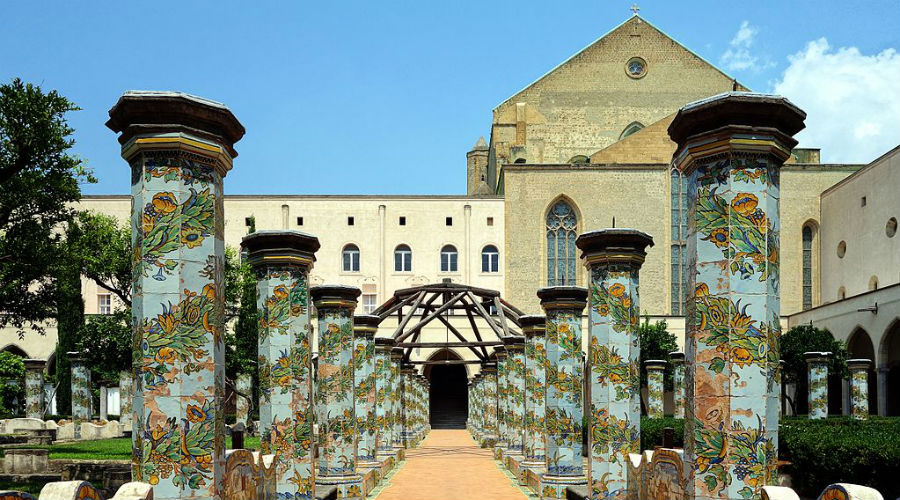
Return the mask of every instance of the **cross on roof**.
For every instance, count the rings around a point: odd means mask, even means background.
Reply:
[[[634,3],[630,8],[630,9],[633,13],[633,15],[637,15],[640,9],[636,3]]]

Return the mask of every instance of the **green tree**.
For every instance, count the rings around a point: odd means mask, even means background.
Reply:
[[[24,404],[24,381],[25,367],[22,357],[10,352],[4,351],[0,353],[0,418],[9,418],[14,416],[18,413],[18,409]],[[14,403],[16,400],[18,404]]]
[[[38,332],[44,332],[42,322],[56,315],[55,273],[53,267],[60,257],[58,228],[72,220],[74,210],[71,204],[81,199],[80,181],[95,182],[93,177],[80,159],[69,152],[75,141],[71,137],[73,130],[66,121],[66,113],[80,109],[55,91],[45,92],[38,86],[15,79],[8,84],[0,85],[0,309],[6,314],[0,315],[0,327],[14,326],[23,337],[26,327]]]
[[[671,363],[670,357],[670,353],[678,350],[678,346],[676,336],[667,330],[667,324],[665,320],[658,321],[651,325],[649,321],[649,317],[645,315],[644,321],[639,327],[639,333],[641,345],[640,358],[641,383],[643,387],[647,385],[647,379],[646,372],[643,365],[645,360],[665,360]],[[665,378],[665,386],[668,390],[672,388],[672,370],[667,368]]]
[[[56,366],[56,391],[57,411],[61,414],[67,414],[71,408],[71,364],[67,353],[79,350],[78,334],[84,324],[84,301],[82,296],[81,279],[82,259],[78,253],[70,251],[70,247],[67,243],[81,238],[80,227],[76,224],[69,224],[65,232],[65,238],[57,243],[59,259],[54,267],[56,285],[54,289],[57,327]]]
[[[131,370],[132,344],[131,315],[130,308],[107,315],[91,315],[79,331],[80,350],[85,358],[86,364],[92,368],[92,380],[98,381],[103,380],[112,383],[118,383],[119,373],[124,370]]]
[[[258,388],[257,373],[258,339],[258,321],[256,276],[250,266],[238,252],[230,248],[226,248],[225,286],[226,316],[228,323],[235,325],[226,336],[226,376],[234,382],[239,374],[250,374],[252,381],[251,402],[257,401]],[[251,216],[248,234],[255,232],[255,218]]]
[[[78,233],[66,236],[67,253],[74,255],[81,265],[81,274],[92,281],[99,287],[113,294],[127,306],[131,307],[132,252],[130,228],[111,216],[89,211],[79,211],[72,223],[78,227]]]
[[[784,384],[796,383],[796,394],[805,396],[808,391],[808,367],[804,356],[804,352],[832,352],[829,367],[829,373],[845,378],[849,378],[849,370],[847,364],[848,353],[845,344],[841,341],[835,340],[828,331],[816,328],[811,325],[798,325],[782,335],[780,339],[780,355],[784,363],[782,378]],[[788,395],[784,395],[795,411],[797,411],[796,402]]]

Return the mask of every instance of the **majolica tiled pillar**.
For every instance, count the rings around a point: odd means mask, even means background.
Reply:
[[[24,359],[25,371],[25,414],[26,418],[35,418],[39,419],[43,418],[44,398],[44,383],[43,372],[46,365],[46,361],[39,359]]]
[[[242,247],[257,278],[257,307],[259,315],[258,358],[259,399],[261,448],[264,454],[274,454],[275,486],[278,496],[304,498],[314,496],[315,472],[312,460],[312,376],[308,274],[315,260],[314,254],[320,247],[316,237],[295,231],[259,231],[243,237]],[[238,388],[247,395],[251,390],[248,384]]]
[[[392,391],[390,375],[391,371],[391,351],[394,345],[393,339],[389,338],[378,337],[374,339],[375,346],[374,352],[375,364],[374,362],[376,393],[376,454],[392,455],[394,451],[393,444],[393,433],[394,429],[392,417]]]
[[[91,372],[78,352],[68,352],[71,369],[71,389],[72,419],[75,424],[74,429],[76,439],[80,439],[80,423],[91,420],[91,398]]]
[[[497,364],[494,362],[484,362],[481,371],[483,377],[482,406],[484,414],[483,421],[484,420],[482,441],[486,443],[495,442],[497,441],[498,416],[497,412],[498,408],[497,383]]]
[[[353,312],[357,305],[357,299],[362,292],[357,288],[339,285],[323,285],[310,288],[310,292],[318,317],[318,353],[316,404],[322,406],[318,413],[323,418],[319,422],[319,452],[316,479],[316,485],[332,485],[338,488],[337,498],[360,498],[365,496],[362,486],[362,478],[357,472],[357,465],[354,362],[353,349]]]
[[[380,317],[371,315],[356,315],[354,319],[354,356],[355,388],[356,406],[358,465],[363,466],[374,466],[378,465],[376,458],[376,389],[375,366],[375,348],[374,337],[377,331]]]
[[[684,364],[685,356],[683,352],[674,352],[669,355],[673,366],[673,380],[674,418],[683,419],[685,415],[685,368]]]
[[[401,395],[400,416],[402,431],[401,436],[404,447],[410,448],[414,446],[415,433],[413,428],[414,424],[414,411],[415,391],[414,387],[415,369],[414,365],[402,361],[400,369]]]
[[[177,92],[126,92],[109,112],[108,128],[120,133],[121,153],[131,168],[133,273],[132,300],[135,390],[132,479],[154,484],[154,497],[160,500],[178,498],[209,499],[222,497],[224,486],[224,416],[221,409],[224,393],[224,243],[223,180],[237,154],[233,146],[243,135],[245,130],[224,104]]]
[[[850,372],[850,378],[851,414],[853,419],[862,420],[868,419],[869,411],[868,372],[872,363],[869,359],[852,359],[847,361]]]
[[[630,453],[640,453],[640,338],[638,330],[639,314],[639,271],[645,259],[647,247],[654,244],[651,236],[633,229],[618,229],[613,228],[588,232],[579,236],[576,241],[589,275],[589,321],[590,335],[588,361],[588,374],[590,387],[589,444],[590,453],[589,472],[591,498],[623,498],[629,489],[627,473]]]
[[[547,360],[546,354],[545,317],[536,315],[527,315],[519,318],[523,335],[525,336],[525,393],[524,397],[525,415],[524,466],[528,467],[541,468],[545,466],[546,458],[545,401],[546,387],[546,381],[545,377]]]
[[[498,403],[497,410],[497,442],[495,446],[500,448],[504,448],[508,447],[508,403],[507,395],[508,373],[508,354],[505,349],[498,349],[496,353],[497,367],[497,399]]]
[[[647,373],[647,385],[648,389],[647,406],[647,414],[649,418],[662,418],[664,415],[663,407],[664,387],[664,377],[667,364],[665,360],[647,360],[643,363]]]
[[[507,377],[507,430],[508,434],[507,438],[508,448],[511,454],[520,455],[524,454],[525,386],[525,337],[507,337],[503,341],[508,354],[507,359],[508,366]]]
[[[825,419],[828,415],[828,367],[830,352],[805,352],[804,356],[807,362],[808,368],[808,415],[810,419]]]
[[[392,444],[395,449],[404,447],[403,435],[402,408],[402,385],[401,366],[404,354],[404,350],[398,347],[394,347],[391,352],[390,374],[392,415],[391,419],[393,424],[392,439]]]
[[[804,113],[781,96],[729,92],[689,104],[680,110],[667,130],[677,146],[672,163],[689,181],[689,212],[687,244],[688,279],[692,293],[686,304],[686,384],[685,455],[689,498],[759,498],[762,486],[771,482],[777,459],[778,403],[777,376],[780,305],[779,258],[780,219],[778,206],[781,167],[796,142],[791,136],[803,128]]]
[[[252,390],[252,375],[243,373],[238,375],[235,382],[235,386],[237,393],[235,397],[236,413],[236,423],[242,423],[246,426],[250,426],[250,401]]]
[[[547,379],[546,406],[547,449],[547,473],[541,477],[540,498],[565,499],[567,486],[586,484],[582,455],[583,371],[581,332],[581,316],[586,304],[588,290],[580,287],[557,286],[539,289],[537,293],[546,314]]]
[[[124,432],[133,432],[133,395],[134,383],[131,371],[123,371],[119,373],[120,414],[119,419],[120,424]]]

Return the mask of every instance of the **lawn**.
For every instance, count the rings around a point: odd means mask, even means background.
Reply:
[[[22,448],[38,448],[50,450],[49,459],[101,460],[131,460],[131,439],[127,438],[110,439],[64,443],[47,446],[40,446],[30,445],[17,447]],[[245,447],[254,450],[259,449],[260,441],[258,437],[245,437]],[[226,442],[227,447],[231,445],[231,438],[227,437]]]

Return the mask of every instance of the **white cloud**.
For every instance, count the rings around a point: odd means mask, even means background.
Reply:
[[[750,24],[749,21],[744,20],[733,38],[729,43],[729,47],[723,54],[720,59],[720,63],[727,69],[731,71],[736,71],[751,70],[756,72],[775,65],[767,59],[751,54],[750,49],[759,31],[758,28]]]
[[[808,43],[804,49],[788,57],[790,65],[773,85],[773,91],[786,97],[807,112],[806,129],[797,135],[801,147],[822,147],[823,162],[844,162],[867,163],[900,143],[900,53],[892,48],[873,55],[862,54],[857,47],[832,48],[824,37]]]

